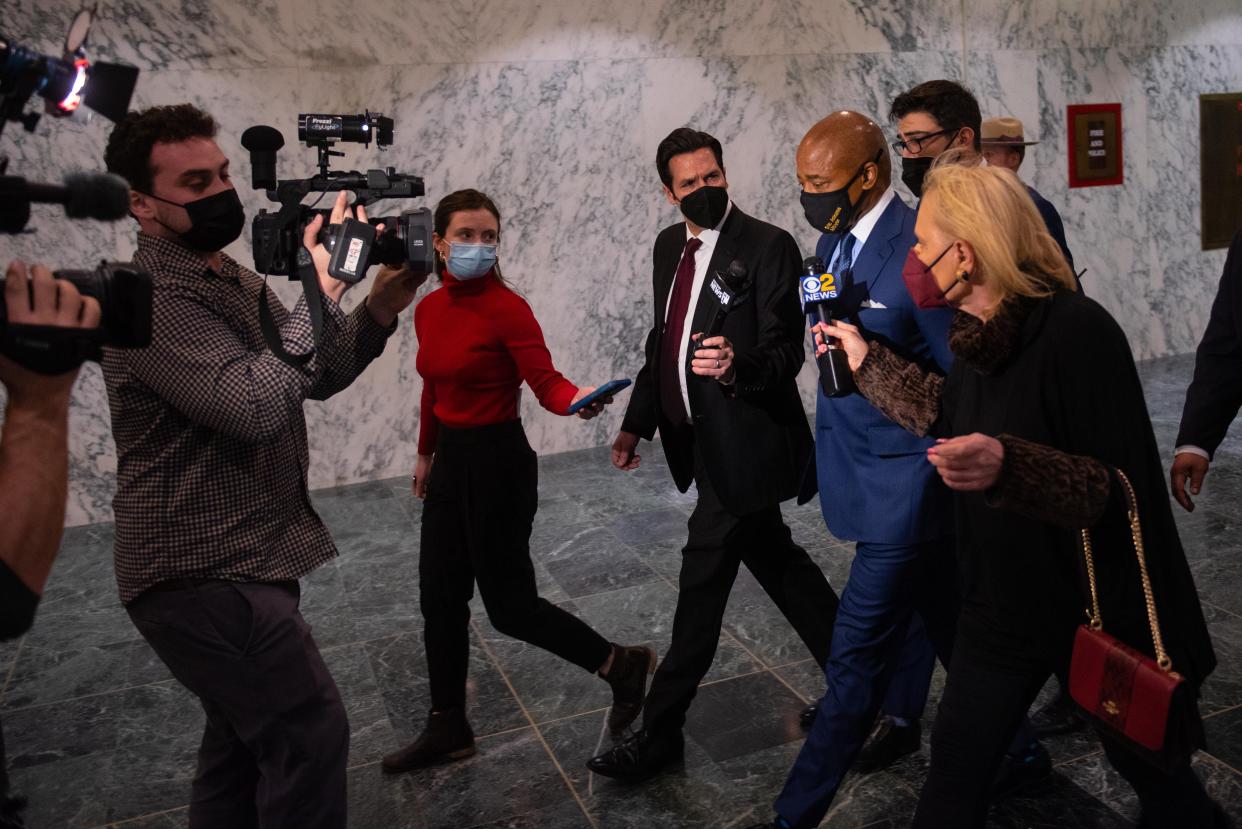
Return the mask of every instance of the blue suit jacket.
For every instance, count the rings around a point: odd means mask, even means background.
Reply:
[[[914,436],[884,416],[859,394],[829,399],[819,389],[816,416],[816,469],[823,515],[831,533],[841,539],[890,544],[914,543],[952,535],[954,517],[949,493],[925,455],[933,440]],[[947,372],[953,358],[947,344],[952,309],[919,310],[914,304],[901,273],[914,239],[915,211],[896,197],[886,208],[861,250],[854,253],[853,284],[866,283],[870,299],[884,308],[863,308],[850,321],[860,325],[868,339],[879,339],[907,358],[938,366]],[[817,255],[829,263],[840,236],[824,235],[817,245]]]

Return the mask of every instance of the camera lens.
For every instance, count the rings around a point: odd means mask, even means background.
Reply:
[[[95,298],[99,302],[102,312],[101,327],[108,345],[124,348],[142,348],[150,344],[152,313],[152,283],[149,274],[126,263],[103,263],[95,270],[58,270],[54,275],[75,285],[81,294]]]

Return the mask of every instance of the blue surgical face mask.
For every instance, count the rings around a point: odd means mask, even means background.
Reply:
[[[480,278],[490,272],[497,262],[497,244],[468,244],[452,242],[446,267],[453,277],[459,280],[468,280]]]

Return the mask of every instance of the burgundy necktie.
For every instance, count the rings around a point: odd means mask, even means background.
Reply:
[[[703,242],[697,238],[692,238],[687,241],[674,279],[661,344],[660,373],[660,389],[662,410],[669,421],[676,425],[684,424],[688,421],[681,391],[681,378],[680,349],[696,271],[695,253]]]

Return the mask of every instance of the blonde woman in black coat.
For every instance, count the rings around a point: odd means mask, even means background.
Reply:
[[[958,310],[949,334],[956,361],[948,377],[929,374],[855,327],[841,322],[821,329],[844,342],[861,394],[909,431],[941,437],[927,457],[956,496],[963,601],[956,643],[932,739],[932,759],[913,826],[960,829],[985,825],[988,786],[1014,729],[1051,673],[1066,682],[1074,638],[1089,602],[1081,574],[1081,529],[1091,529],[1105,631],[1147,655],[1155,653],[1117,469],[1133,481],[1163,638],[1174,667],[1196,691],[1216,662],[1193,581],[1176,531],[1158,449],[1128,341],[1107,310],[1074,290],[1073,276],[1021,183],[1006,169],[945,165],[929,173],[915,229],[917,241],[903,274],[916,302],[926,307],[946,302]],[[1109,761],[1135,789],[1142,807],[1141,827],[1227,826],[1223,812],[1209,799],[1185,755],[1171,771],[1162,771],[1112,737],[1100,734]],[[1202,746],[1202,725],[1195,710],[1188,725],[1190,746]]]

